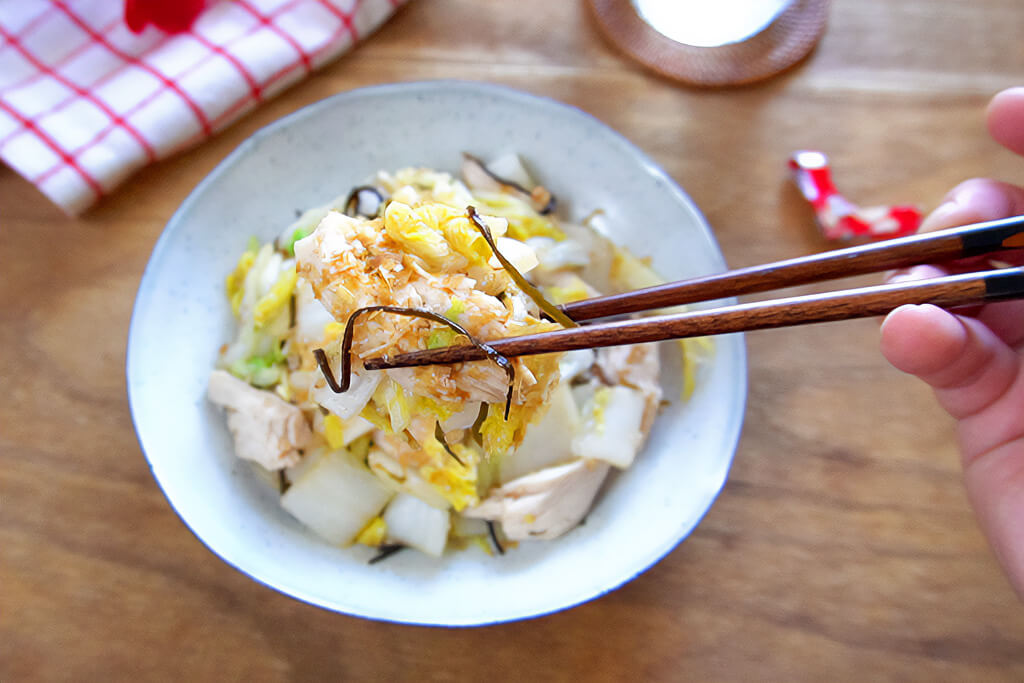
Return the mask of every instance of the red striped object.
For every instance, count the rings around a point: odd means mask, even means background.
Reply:
[[[831,170],[826,155],[818,151],[803,150],[793,153],[789,160],[789,166],[795,183],[814,210],[818,223],[825,238],[831,240],[843,240],[861,237],[883,239],[913,234],[921,223],[922,215],[918,207],[910,205],[863,207],[854,204],[839,193],[831,178]]]
[[[140,167],[202,141],[304,76],[341,55],[385,21],[405,0],[125,0],[19,0],[0,3],[0,158],[71,215],[83,211]]]

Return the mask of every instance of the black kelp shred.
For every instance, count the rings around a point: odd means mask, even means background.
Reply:
[[[475,156],[463,151],[463,156],[474,163],[487,175],[500,185],[504,185],[525,196],[531,198],[530,204],[536,208],[536,202],[534,199],[534,193],[516,182],[498,175],[491,170],[482,160]],[[557,202],[554,195],[548,192],[548,200],[545,205],[538,210],[538,214],[547,215],[553,212],[556,207]]]
[[[383,545],[379,547],[379,552],[368,560],[368,564],[375,564],[388,558],[407,547],[400,544],[392,544],[388,545]]]
[[[379,212],[380,206],[384,203],[385,198],[378,188],[372,186],[364,185],[355,187],[351,190],[345,201],[344,210],[344,214],[354,217],[375,218]],[[377,202],[377,209],[375,213],[371,214],[365,214],[358,211],[360,202],[359,198],[362,193],[369,193],[375,195]]]
[[[487,521],[488,530],[491,540],[497,551],[501,555],[505,555],[505,550],[498,538],[495,526],[493,521]]]
[[[435,423],[435,437],[442,445],[447,453],[461,465],[466,468],[466,463],[462,461],[449,445],[447,441],[443,430],[440,423]]]

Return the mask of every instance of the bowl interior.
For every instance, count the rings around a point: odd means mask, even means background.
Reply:
[[[668,405],[656,422],[648,445],[631,469],[610,479],[585,524],[555,542],[525,543],[500,558],[475,548],[449,553],[439,561],[415,552],[402,553],[369,567],[369,548],[335,549],[312,536],[279,507],[276,491],[246,464],[235,459],[222,415],[205,400],[206,381],[220,345],[230,338],[233,323],[223,291],[224,279],[251,236],[271,239],[301,210],[326,202],[381,169],[420,165],[457,172],[463,150],[486,157],[510,150],[520,153],[540,180],[559,197],[561,214],[576,220],[599,208],[605,212],[615,240],[640,256],[649,256],[658,272],[673,279],[723,270],[723,258],[699,211],[673,182],[629,142],[593,118],[574,108],[500,87],[462,82],[432,82],[371,87],[334,96],[270,125],[243,144],[206,178],[173,216],[155,248],[139,289],[129,335],[127,369],[130,404],[142,447],[159,484],[181,518],[212,551],[250,577],[294,597],[336,611],[369,618],[421,624],[474,625],[535,616],[575,605],[615,588],[649,567],[681,541],[701,519],[724,483],[740,431],[746,391],[746,368],[742,336],[717,337],[715,352],[701,370],[697,391],[688,403],[680,402],[680,366],[674,344],[663,348]]]

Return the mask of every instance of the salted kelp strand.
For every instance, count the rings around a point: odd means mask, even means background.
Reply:
[[[490,538],[493,544],[500,555],[505,555],[505,550],[500,541],[497,535],[496,529],[493,521],[487,520],[487,526]]]
[[[435,426],[435,437],[441,444],[447,453],[461,465],[466,468],[466,463],[455,453],[448,443],[440,423],[436,421]]]
[[[313,349],[312,352],[319,368],[328,385],[334,393],[342,393],[348,390],[350,383],[350,374],[343,371],[341,384],[338,382],[330,366],[325,351],[321,348]]]
[[[499,251],[488,227],[481,219],[473,206],[468,206],[466,215],[482,234],[499,262],[522,291],[529,296],[546,315],[566,328],[578,327],[578,324],[555,305],[546,299],[542,293],[524,277],[506,257]]]
[[[344,209],[344,214],[354,217],[375,218],[379,213],[381,205],[385,202],[385,198],[378,188],[368,185],[358,186],[353,188],[345,200]],[[376,202],[372,211],[366,210],[361,212],[362,197],[368,194]]]
[[[384,560],[407,547],[407,546],[399,544],[392,544],[390,545],[384,545],[379,547],[379,552],[368,560],[368,564],[374,564]]]
[[[556,197],[543,187],[538,186],[532,190],[509,178],[502,177],[489,168],[480,158],[463,151],[464,161],[470,165],[463,164],[463,175],[468,182],[470,178],[468,171],[473,170],[491,180],[502,192],[510,194],[525,202],[541,215],[547,215],[553,212],[556,206]]]

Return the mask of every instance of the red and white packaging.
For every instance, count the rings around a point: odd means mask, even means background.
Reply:
[[[839,193],[831,178],[831,169],[826,155],[820,151],[802,150],[792,154],[788,163],[794,181],[801,192],[814,209],[817,221],[825,238],[829,240],[847,240],[855,238],[886,239],[915,233],[922,219],[921,209],[911,205],[880,206],[864,208],[854,204]]]

